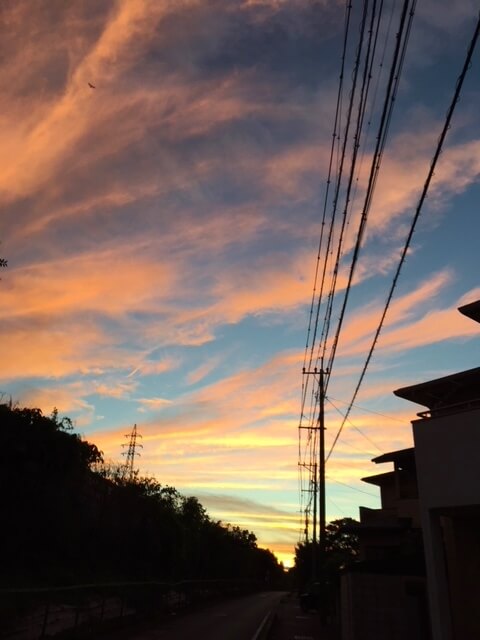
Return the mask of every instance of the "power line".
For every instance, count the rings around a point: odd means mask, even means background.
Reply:
[[[396,0],[393,1],[391,5],[387,28],[384,35],[382,53],[378,63],[379,71],[377,75],[373,95],[367,120],[367,130],[362,151],[354,192],[352,199],[352,208],[356,198],[356,194],[358,186],[359,177],[364,160],[364,158],[368,143],[371,124],[377,100],[378,90],[379,92],[380,82],[383,71],[388,42],[390,41],[390,34],[395,10]],[[377,23],[375,38],[378,38],[381,21],[380,19],[383,12],[383,0],[382,0]],[[371,66],[369,73],[372,74],[373,72],[374,57],[372,56]]]
[[[327,308],[324,320],[319,348],[319,352],[323,342],[322,363],[325,359],[328,337],[339,270],[343,249],[345,231],[349,217],[351,196],[356,170],[357,160],[367,103],[371,77],[371,67],[375,54],[378,31],[374,29],[376,15],[376,1],[374,1],[371,14],[367,50],[364,61],[364,66],[359,100],[357,110],[357,118],[355,130],[353,137],[353,143],[350,166],[345,194],[345,201],[337,247],[335,263],[333,269],[330,289],[327,301]],[[364,12],[362,18],[360,37],[354,71],[354,77],[350,107],[348,114],[348,122],[350,121],[362,51],[367,18],[368,3],[364,3]],[[334,206],[336,208],[340,183],[342,176],[339,174],[337,194]],[[348,131],[345,132],[344,151],[347,143]],[[381,18],[381,12],[379,12],[377,19],[378,23]],[[335,220],[332,215],[332,227]],[[324,264],[327,265],[327,259]]]
[[[412,221],[391,286],[384,308],[358,382],[348,409],[327,456],[328,460],[336,444],[356,398],[365,375],[376,345],[398,281],[422,208],[442,149],[459,96],[477,43],[480,31],[480,12],[479,14],[476,27],[469,46],[461,73],[457,81],[454,93],[430,166]]]
[[[402,419],[392,416],[386,414],[363,407],[357,404],[352,404],[352,407],[359,409],[366,412],[386,418],[393,421],[400,422],[403,424],[406,422]],[[346,405],[350,404],[349,402],[330,396],[327,399],[331,402],[332,399],[336,402],[339,402]]]
[[[347,196],[345,222],[345,228],[348,228],[350,221],[351,213],[356,197],[358,187],[359,177],[363,163],[368,141],[369,133],[374,112],[387,49],[387,45],[390,40],[390,34],[396,2],[394,0],[391,7],[387,28],[385,32],[383,46],[380,59],[378,65],[379,70],[377,74],[373,97],[370,106],[370,110],[367,121],[367,131],[364,137],[364,141],[352,197]],[[369,50],[371,42],[371,34],[375,31],[373,50],[368,68],[368,87],[365,93],[364,107],[362,113],[361,126],[356,138],[357,144],[360,139],[360,134],[363,127],[363,120],[365,113],[369,91],[369,85],[370,81],[373,77],[373,70],[384,4],[382,0],[380,6],[377,17],[375,29],[374,30],[375,6],[372,12],[370,29]],[[329,297],[329,308],[327,309],[328,317],[324,322],[324,330],[322,330],[322,337],[318,348],[319,354],[323,344],[322,362],[325,358],[326,350],[334,296],[336,287],[334,282]],[[338,271],[339,262],[343,255],[342,247],[343,229],[341,235],[338,247],[336,269]],[[352,179],[355,172],[355,166],[357,163],[352,160],[351,171]],[[365,71],[368,63],[368,55],[365,62]],[[320,355],[317,355],[317,366],[320,361]],[[362,93],[365,85],[365,80],[362,89]]]
[[[409,10],[410,0],[404,0],[396,39],[396,43],[388,81],[375,149],[372,159],[371,168],[362,212],[349,272],[348,280],[333,342],[327,366],[329,372],[327,376],[325,386],[327,390],[332,371],[334,361],[355,271],[367,223],[369,212],[385,146],[399,82],[414,13],[413,9],[417,0],[413,0],[412,5]]]
[[[316,347],[320,313],[328,271],[332,270],[321,337],[318,347],[317,363],[320,362],[321,347],[325,356],[341,258],[343,254],[344,234],[350,217],[352,189],[357,170],[359,147],[363,134],[373,70],[383,10],[383,0],[365,0],[359,27],[359,35],[352,74],[352,87],[345,116],[345,126],[341,127],[343,86],[347,37],[345,36],[331,153],[320,239],[304,359],[304,372],[315,373],[312,369],[314,352]],[[317,458],[324,463],[325,454],[318,455],[319,438],[317,434],[324,394],[319,397],[318,376],[314,375],[311,382],[309,375],[302,385],[302,404],[299,431],[299,459],[302,466],[299,472],[302,504],[305,496],[309,496],[305,510],[306,516],[311,515],[312,492],[317,492],[316,468]],[[413,11],[408,22],[406,15],[410,0],[405,0],[390,73],[389,77],[375,153],[370,174],[378,172],[387,134],[408,38]],[[334,152],[337,151],[337,173],[328,233],[326,231],[326,208],[328,204]],[[329,362],[333,361],[342,320],[341,315],[335,336]],[[342,221],[336,224],[340,195],[344,198]],[[345,171],[347,160],[347,150],[351,141],[352,145],[349,174]],[[345,294],[347,298],[355,265],[355,251],[349,280]],[[365,218],[359,221],[365,224],[370,201],[366,200],[363,211]],[[319,371],[330,377],[331,371],[323,367],[323,357]],[[351,6],[347,0],[346,27],[349,23]],[[355,246],[361,244],[362,227],[360,225]],[[376,179],[375,175],[368,183],[373,192]],[[307,430],[307,441],[304,445],[302,428]],[[355,128],[353,125],[353,112],[357,113]],[[313,515],[313,529],[315,538],[315,509]],[[323,250],[324,254],[323,265],[319,264]],[[310,401],[307,413],[307,400],[310,390]],[[382,54],[381,71],[386,47]],[[367,24],[369,23],[368,34],[366,38]],[[343,138],[340,145],[340,130]],[[315,300],[318,305],[314,311]],[[314,431],[313,437],[309,430]]]
[[[359,427],[355,425],[343,414],[339,408],[335,406],[335,405],[330,398],[325,398],[343,418],[344,421],[348,419],[349,424],[359,433],[371,444],[381,453],[384,453],[373,440],[362,431]]]
[[[371,497],[378,498],[378,496],[369,492],[365,491],[347,483],[340,481],[330,477],[331,476],[327,476],[327,479],[336,483],[344,486],[354,490],[361,493],[365,494]]]
[[[329,496],[327,499],[344,517],[348,516],[347,515],[343,509]]]
[[[339,194],[349,137],[349,132],[355,101],[357,81],[363,48],[366,23],[368,2],[365,1],[353,77],[344,135],[337,175],[330,226],[326,242],[325,257],[321,277],[321,283],[318,298],[308,372],[311,368],[316,341],[320,311],[328,266],[329,256],[333,252],[332,247]],[[320,400],[316,391],[317,376],[314,376],[314,383],[311,388],[310,405],[308,416],[310,428],[315,432],[309,451],[310,457],[308,468],[310,472],[309,486],[312,491],[314,508],[313,517],[313,535],[315,539],[316,497],[319,487],[316,477],[317,470],[318,442],[316,430],[315,413]],[[342,59],[341,84],[338,95],[328,180],[326,189],[330,187],[331,169],[333,162],[333,153],[335,149],[335,137],[340,138],[336,133],[339,129],[340,113],[344,69],[349,19],[351,7],[349,3],[348,10],[348,19],[346,23],[346,34]],[[328,197],[326,196],[323,216],[319,251],[317,259],[312,306],[316,296],[316,291],[319,274],[321,250],[323,245]],[[302,389],[302,400],[301,423],[305,415],[305,410],[308,388],[308,377]],[[319,505],[321,530],[325,512],[323,494],[320,492]],[[322,475],[325,457],[320,443],[320,478]],[[364,100],[366,72],[363,77],[361,106]],[[311,308],[307,344],[308,345],[313,313]],[[308,348],[307,346],[304,360],[306,365]],[[323,369],[319,370],[319,376],[323,376]],[[321,545],[324,536],[320,533]],[[324,487],[324,482],[320,481],[320,486]],[[360,127],[357,122],[357,134]],[[368,46],[371,47],[371,36]]]
[[[343,87],[350,27],[352,5],[350,0],[346,0],[345,7],[344,34],[340,65],[339,82],[331,147],[328,174],[324,200],[321,231],[320,235],[310,313],[304,359],[303,371],[310,371],[317,337],[321,301],[323,297],[324,276],[319,284],[320,261],[324,244],[324,234],[326,227],[327,210],[330,196],[330,188],[337,143],[340,139],[341,118],[343,97]],[[309,534],[308,530],[311,511],[311,505],[315,487],[312,479],[314,472],[313,460],[317,449],[316,433],[312,438],[312,429],[307,429],[306,444],[303,443],[303,425],[306,421],[305,411],[309,388],[310,376],[303,376],[299,433],[299,463],[300,501],[301,507],[305,514],[305,538],[308,542]],[[311,384],[310,405],[308,415],[308,425],[313,427],[315,409],[317,401],[315,394],[315,384]],[[318,297],[318,302],[314,319],[315,304]],[[309,346],[311,351],[308,362]],[[310,339],[313,332],[313,336],[310,344]]]
[[[318,295],[318,303],[316,309],[316,314],[310,352],[310,359],[307,366],[307,357],[314,309],[317,296],[317,287],[321,254],[322,250],[324,233],[332,173],[333,160],[335,152],[336,138],[341,139],[338,133],[340,119],[343,90],[343,82],[345,71],[346,54],[350,27],[351,9],[351,2],[347,1],[346,5],[343,47],[341,58],[340,70],[334,123],[325,195],[323,209],[321,228],[314,279],[314,282],[305,350],[304,359],[304,369],[310,370],[312,365],[314,349],[316,341],[318,326],[321,301],[323,296],[323,292],[325,276],[325,272],[323,270],[322,278]],[[302,384],[302,395],[301,416],[303,416],[307,391],[307,385],[304,380]]]

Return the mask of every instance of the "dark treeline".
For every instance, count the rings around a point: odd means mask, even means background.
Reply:
[[[49,418],[38,409],[14,408],[7,404],[0,404],[0,477],[2,522],[1,545],[3,586],[65,585],[89,582],[200,579],[241,579],[271,582],[282,576],[284,570],[270,551],[258,548],[255,535],[247,530],[213,521],[196,498],[183,496],[175,488],[160,485],[153,477],[123,478],[122,467],[104,464],[101,451],[74,432],[68,419],[59,420],[56,410]]]

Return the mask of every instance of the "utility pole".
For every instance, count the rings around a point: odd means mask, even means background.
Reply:
[[[317,550],[317,495],[318,489],[317,466],[316,461],[313,466],[313,477],[312,481],[313,493],[313,524],[312,547],[312,580],[316,582],[318,578],[318,559],[319,561]]]
[[[315,426],[299,427],[303,429],[307,429],[311,432],[318,433],[318,458],[315,444],[317,441],[316,436],[312,439],[314,443],[313,456],[314,463],[309,467],[313,495],[312,550],[312,573],[314,581],[318,581],[324,574],[325,551],[326,543],[325,539],[326,529],[325,453],[325,373],[328,373],[322,368],[311,371],[303,370],[303,375],[313,375],[318,382],[318,388],[316,395],[318,406],[318,416]],[[317,549],[317,530],[319,544]]]
[[[129,439],[128,443],[122,444],[122,447],[128,447],[127,451],[122,451],[122,455],[126,456],[124,468],[123,479],[127,478],[130,482],[133,479],[135,472],[134,466],[135,456],[140,456],[140,453],[136,450],[138,447],[143,448],[142,444],[137,442],[137,439],[143,437],[137,431],[137,425],[135,424],[130,434],[125,434],[125,438]]]
[[[323,365],[319,373],[319,411],[318,424],[320,445],[319,450],[319,519],[320,559],[320,565],[323,571],[325,560],[325,551],[326,543],[325,539],[326,529],[326,507],[325,474],[325,397],[324,372]]]

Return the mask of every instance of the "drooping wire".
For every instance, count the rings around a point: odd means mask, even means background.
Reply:
[[[323,342],[323,350],[321,361],[325,362],[328,337],[338,275],[343,248],[345,230],[350,210],[349,205],[356,171],[357,159],[369,92],[371,77],[371,67],[375,54],[378,31],[373,29],[377,13],[376,8],[376,1],[374,1],[371,15],[367,51],[365,58],[361,90],[358,105],[357,121],[354,135],[350,169],[345,196],[345,204],[342,216],[342,222],[337,247],[337,252],[327,304],[327,306],[319,348]],[[365,27],[366,13],[362,22],[362,44],[363,42],[363,31]],[[359,48],[357,63],[360,59],[361,48]],[[382,15],[378,14],[378,23]],[[356,73],[359,68],[356,63]],[[320,361],[320,354],[317,360]]]
[[[333,130],[328,173],[323,209],[322,224],[318,250],[313,290],[304,359],[304,371],[310,371],[312,363],[320,312],[320,305],[323,295],[323,281],[317,294],[320,262],[324,243],[324,233],[334,161],[337,143],[340,138],[341,117],[343,96],[343,85],[349,36],[352,5],[350,0],[346,0],[345,7],[343,47],[341,58],[335,120]],[[312,499],[314,494],[312,490],[312,458],[317,446],[312,436],[312,431],[307,429],[306,443],[303,442],[302,429],[302,424],[305,418],[305,408],[310,376],[303,375],[299,433],[299,477],[300,505],[305,514],[305,536],[308,540],[309,513],[311,513]],[[315,385],[312,385],[311,398],[308,419],[312,425],[315,403]],[[310,360],[307,362],[312,330],[314,326],[310,352]],[[317,296],[318,300],[314,325],[313,317]],[[309,454],[310,459],[306,461]]]
[[[335,508],[338,511],[345,517],[347,517],[347,515],[343,509],[330,497],[332,496],[328,496],[327,501],[331,503]]]
[[[319,289],[318,282],[321,256],[325,241],[325,230],[326,218],[325,209],[322,223],[321,238],[317,259],[314,291],[312,297],[312,306],[310,312],[309,327],[305,352],[304,365],[308,364],[308,372],[311,368],[316,341],[320,311],[330,257],[333,256],[333,240],[335,229],[335,215],[345,159],[344,151],[349,135],[352,109],[349,108],[345,126],[345,134],[341,151],[339,146],[340,137],[336,132],[340,130],[341,106],[341,93],[339,96],[337,117],[332,142],[332,149],[329,178],[327,186],[329,190],[335,147],[338,143],[338,188],[333,202],[334,207],[323,267],[321,284]],[[403,25],[398,32],[394,58],[389,78],[388,89],[383,111],[379,134],[377,140],[376,152],[373,157],[371,176],[373,171],[373,179],[369,179],[369,187],[374,188],[388,131],[392,111],[406,49],[413,10],[410,11],[410,19],[404,31],[408,1],[405,0],[402,15]],[[302,483],[304,482],[305,471],[310,470],[310,488],[311,486],[311,472],[315,462],[317,445],[315,433],[314,438],[307,438],[307,446],[303,448],[299,443],[299,456],[303,462],[304,467],[301,471]],[[357,122],[362,122],[361,126],[357,126],[358,135],[354,140],[354,151],[362,130],[366,110],[368,90],[372,67],[375,56],[373,51],[369,64],[367,55],[365,63],[365,70],[369,68],[369,75],[362,85],[362,95],[366,96],[358,102],[359,116]],[[343,237],[345,221],[347,216],[351,184],[350,180],[350,187],[347,191],[346,204],[344,214],[342,230],[338,241],[337,256],[342,256],[343,248]],[[301,421],[306,417],[305,412],[310,376],[303,379],[302,390],[302,402]],[[309,418],[313,419],[318,403],[315,386],[312,385],[310,400]],[[329,364],[333,362],[342,319],[342,315],[335,336],[333,351],[330,355]],[[360,222],[366,224],[366,219],[371,201],[366,199]],[[372,10],[371,26],[369,34],[369,52],[371,48],[374,19]],[[355,260],[351,269],[349,284],[346,290],[347,297],[352,282]],[[357,236],[358,247],[361,243],[364,229],[361,225]],[[376,26],[374,51],[375,51],[380,22],[379,15]],[[309,492],[309,499],[306,512],[311,509],[313,492]],[[317,298],[318,302],[315,317],[315,322],[313,325],[314,309],[314,303]],[[310,360],[308,361],[310,338],[313,332],[313,337],[310,348]],[[350,105],[353,104],[354,92],[352,92]],[[354,161],[353,163],[352,176],[356,170]],[[331,364],[327,375],[329,380],[331,372]],[[364,12],[368,1],[364,1]],[[326,339],[319,344],[327,344]],[[360,41],[363,47],[363,34]],[[333,289],[335,293],[335,279]],[[348,10],[352,9],[349,3]],[[327,204],[328,197],[324,200]],[[338,274],[338,265],[336,272]]]
[[[331,375],[350,292],[367,223],[370,208],[386,141],[400,78],[414,14],[413,9],[417,0],[412,0],[412,6],[409,10],[410,0],[404,0],[396,42],[380,123],[376,146],[373,156],[368,184],[350,267],[347,285],[345,291],[335,334],[327,365],[328,371],[325,378],[325,390],[327,390]]]
[[[371,497],[378,498],[378,496],[369,492],[365,491],[347,483],[338,480],[329,476],[326,476],[327,479],[336,483],[347,487],[356,491],[367,495]]]
[[[345,414],[332,402],[331,398],[327,397],[326,399],[337,412],[342,416],[343,420],[342,424],[347,420],[352,427],[363,437],[381,453],[385,452],[366,434],[359,427],[355,425],[351,422],[346,414]]]
[[[342,146],[340,142],[343,92],[343,82],[347,50],[348,28],[350,22],[351,4],[347,1],[345,37],[342,58],[339,89],[328,177],[320,240],[316,266],[315,280],[304,359],[304,370],[311,371],[317,335],[321,307],[326,280],[329,258],[333,253],[333,240],[338,201],[346,157],[346,152],[355,101],[357,81],[365,39],[365,30],[368,13],[369,0],[364,0],[364,8],[357,51],[357,58],[352,80],[352,89],[347,113]],[[299,458],[301,466],[299,472],[301,487],[301,502],[308,495],[308,502],[305,508],[306,515],[311,511],[313,493],[312,478],[316,462],[318,447],[316,431],[313,438],[309,434],[306,445],[299,442]],[[372,44],[373,25],[377,0],[374,0],[368,42],[368,53],[365,60],[361,95],[358,105],[359,115],[357,121],[356,138],[354,142],[358,140],[364,116],[368,92],[366,88],[370,81],[370,74],[366,76],[366,69],[370,69],[373,63]],[[326,210],[328,205],[333,163],[333,158],[337,152],[337,180],[333,203],[332,219],[325,248]],[[312,428],[315,423],[315,413],[319,400],[316,384],[312,384],[308,417]],[[304,376],[302,386],[302,404],[300,430],[306,417],[306,405],[310,376]],[[320,287],[318,285],[322,249],[325,256]],[[318,300],[315,317],[315,322],[313,325],[313,304]],[[308,359],[310,340],[313,332],[309,361]],[[309,490],[304,489],[306,479],[309,483]],[[379,16],[375,37],[375,43],[378,32]],[[302,431],[299,430],[299,441],[302,438]],[[342,244],[343,234],[341,234],[340,244]]]
[[[320,311],[329,263],[329,256],[333,254],[333,240],[335,228],[335,224],[338,208],[338,202],[347,151],[347,146],[355,101],[358,76],[364,42],[365,30],[367,21],[369,0],[364,0],[362,19],[359,31],[359,40],[357,46],[357,51],[352,78],[352,85],[347,112],[345,128],[337,173],[331,218],[326,244],[321,279],[320,291],[318,297],[314,334],[310,352],[309,371],[311,368],[315,349]],[[310,397],[310,408],[309,413],[311,424],[313,424],[315,411],[318,401],[315,388],[312,386]],[[328,308],[330,300],[328,297],[326,317],[328,315]],[[325,227],[322,222],[322,235]],[[345,61],[342,57],[342,69]],[[317,270],[320,262],[317,259]],[[345,51],[346,41],[344,41],[344,53]],[[325,208],[323,219],[325,221]],[[335,122],[337,123],[337,113]],[[319,342],[322,343],[322,337]]]
[[[368,146],[369,137],[372,119],[376,104],[387,49],[387,45],[390,40],[390,35],[396,4],[396,0],[394,0],[391,6],[387,28],[384,35],[382,51],[378,65],[380,70],[377,76],[374,88],[367,121],[367,130],[365,136],[361,157],[358,170],[352,199],[351,208],[352,209],[356,200],[359,178],[363,164],[366,150]],[[378,40],[382,14],[383,14],[383,0],[382,0],[377,21],[375,39]],[[372,55],[371,65],[369,73],[373,76],[373,70],[374,58]],[[347,227],[349,223],[347,220]]]
[[[336,139],[340,137],[338,133],[343,91],[343,83],[345,71],[346,55],[350,28],[351,10],[351,2],[347,0],[345,14],[345,21],[343,47],[341,58],[339,80],[331,148],[323,209],[321,228],[314,279],[314,282],[305,350],[303,367],[307,370],[311,369],[313,358],[313,351],[316,340],[319,318],[321,300],[323,296],[323,278],[318,295],[318,303],[316,307],[316,314],[310,352],[310,358],[307,365],[307,356],[310,343],[310,336],[312,329],[312,322],[315,305],[317,298],[317,288],[320,262],[323,246],[324,230],[326,222],[326,216],[328,205],[333,163],[335,152]],[[306,398],[307,388],[304,378],[302,388],[301,416],[303,415]]]
[[[393,421],[400,422],[404,424],[405,420],[376,411],[361,406],[357,404],[352,404],[352,407],[359,409],[362,411],[383,417]],[[328,399],[330,401],[334,400],[335,402],[339,402],[348,406],[349,402],[337,399],[332,397],[333,396],[329,396]]]
[[[476,27],[469,46],[461,73],[457,81],[453,97],[447,113],[446,117],[430,166],[412,221],[389,292],[384,308],[358,382],[351,401],[341,425],[336,435],[326,458],[328,461],[339,438],[362,383],[372,356],[385,320],[408,250],[432,179],[453,115],[477,43],[480,31],[480,12],[479,14]]]

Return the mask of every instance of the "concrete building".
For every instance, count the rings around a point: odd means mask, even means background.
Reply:
[[[426,599],[425,573],[421,532],[414,448],[384,454],[371,460],[377,464],[393,463],[393,470],[363,478],[365,482],[379,487],[381,496],[381,509],[360,508],[360,525],[351,528],[359,537],[359,562],[343,573],[341,582],[342,640],[400,640],[406,638],[414,640],[428,640],[429,629]]]
[[[378,456],[371,461],[377,464],[393,463],[394,470],[362,478],[364,482],[380,487],[381,509],[375,509],[360,507],[360,526],[358,531],[360,543],[360,560],[369,561],[383,560],[408,555],[413,543],[413,538],[420,536],[420,514],[417,485],[414,448],[408,448],[403,450],[391,452]]]
[[[414,440],[418,487],[425,553],[432,634],[433,640],[478,640],[480,636],[480,367],[434,380],[396,390],[395,395],[426,407],[412,423]],[[459,312],[480,323],[480,301],[459,308]]]

